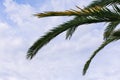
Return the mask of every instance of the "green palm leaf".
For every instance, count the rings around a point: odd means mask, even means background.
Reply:
[[[101,50],[110,43],[114,41],[116,41],[120,39],[120,30],[115,30],[117,31],[113,31],[107,40],[104,41],[98,49],[94,51],[94,52],[90,58],[86,63],[84,66],[83,73],[83,75],[85,75],[89,67],[92,60],[100,50]]]
[[[93,23],[102,22],[107,22],[116,21],[118,20],[119,22],[120,18],[117,16],[120,16],[120,14],[118,13],[113,12],[109,9],[106,7],[104,8],[99,11],[96,11],[94,8],[93,10],[89,9],[88,10],[89,15],[87,16],[88,15],[78,16],[74,18],[75,19],[69,21],[64,24],[61,25],[56,28],[52,29],[50,32],[46,33],[47,34],[41,37],[43,38],[38,39],[28,51],[28,53],[27,57],[32,59],[32,58],[38,51],[40,49],[51,40],[58,35],[63,32],[70,29],[70,28],[74,28],[80,25],[85,24]],[[69,33],[68,36],[70,35],[71,37],[71,33]],[[74,30],[73,31],[74,33]]]
[[[101,22],[107,22],[112,21],[115,19],[110,19],[98,17],[94,17],[90,16],[91,17],[77,17],[72,20],[69,21],[64,24],[61,25],[51,30],[50,32],[46,33],[47,34],[43,36],[39,39],[29,48],[27,56],[28,58],[32,59],[33,57],[38,51],[40,49],[46,44],[50,41],[55,37],[61,33],[75,26],[78,26],[84,24],[96,23]]]
[[[108,26],[106,28],[104,34],[104,39],[107,40],[108,39],[110,35],[120,22],[118,21],[116,22],[110,22]]]
[[[53,11],[41,13],[38,13],[34,15],[40,18],[44,17],[57,16],[75,16],[75,18],[71,20],[66,22],[67,23],[62,24],[57,27],[54,28],[48,32],[43,36],[36,41],[29,49],[27,53],[27,58],[32,59],[41,48],[48,43],[58,35],[65,31],[67,31],[66,35],[66,39],[70,39],[73,34],[77,28],[79,26],[85,24],[97,23],[102,22],[109,22],[109,24],[106,28],[104,34],[104,41],[97,50],[95,50],[90,58],[86,63],[83,70],[83,75],[85,75],[93,58],[95,57],[97,53],[110,43],[112,42],[120,39],[120,30],[116,30],[115,32],[115,29],[120,22],[120,10],[118,6],[117,6],[120,2],[120,0],[95,0],[95,1],[83,9],[79,8],[80,7],[76,6],[79,10],[72,10],[74,9],[64,11],[56,12],[57,11]],[[111,6],[112,6],[112,8],[108,7]]]
[[[79,26],[75,26],[67,30],[66,35],[66,39],[70,38],[68,39],[70,39],[77,28]]]
[[[113,39],[109,39],[105,41],[104,41],[100,47],[96,50],[90,58],[86,63],[84,66],[83,73],[83,75],[85,75],[87,71],[92,60],[101,49],[102,49],[111,42],[115,40]]]
[[[117,30],[112,32],[114,33],[110,34],[115,37],[117,38],[115,39],[119,39],[120,37],[120,29]]]
[[[78,25],[82,24],[86,22],[83,20],[87,19],[86,20],[90,20],[86,18],[84,19],[82,18],[84,17],[79,18],[81,17],[78,18],[74,18],[74,19],[67,22],[51,30],[50,32],[46,33],[47,34],[43,36],[39,39],[29,48],[28,52],[27,57],[31,59],[34,57],[32,56],[36,56],[35,55],[38,51],[40,49],[51,40],[58,35],[68,29],[74,26],[80,26]],[[89,22],[85,21],[87,22],[87,23]]]
[[[114,5],[113,7],[112,5],[113,9],[114,10],[111,10],[106,7],[100,9],[88,8],[90,9],[85,9],[81,12],[85,12],[83,13],[85,14],[80,16],[86,16],[88,15],[84,15],[88,13],[89,15],[90,16],[103,17],[101,18],[106,17],[107,18],[111,16],[111,17],[118,16],[120,11],[120,9],[118,9],[118,7]],[[103,38],[107,37],[112,30],[112,27],[118,26],[117,25],[117,23],[119,24],[118,20],[117,22],[110,22],[112,23],[106,28],[105,32],[104,36],[106,36]],[[66,35],[66,39],[70,38],[68,39],[70,39],[77,28],[76,26],[71,28],[67,31]],[[98,11],[97,12],[97,10],[98,10]],[[115,28],[113,28],[113,29],[114,29]]]

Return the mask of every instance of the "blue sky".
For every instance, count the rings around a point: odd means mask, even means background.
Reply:
[[[61,34],[52,41],[46,46],[39,51],[38,53],[31,61],[26,59],[26,53],[28,49],[33,43],[34,41],[44,34],[50,29],[72,18],[73,17],[63,17],[43,18],[39,19],[33,16],[34,13],[53,10],[54,11],[58,11],[70,9],[76,9],[75,5],[82,7],[88,4],[93,0],[41,0],[1,0],[0,5],[0,38],[0,80],[119,80],[120,78],[120,68],[119,70],[120,65],[119,60],[120,53],[119,46],[120,48],[119,41],[115,42],[109,45],[104,49],[94,58],[86,75],[82,77],[82,70],[85,63],[89,58],[92,53],[102,42],[102,35],[104,31],[104,29],[107,24],[103,23],[86,25],[80,26],[73,36],[71,40],[65,40],[65,33]]]

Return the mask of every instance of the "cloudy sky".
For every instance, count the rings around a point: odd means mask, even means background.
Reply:
[[[65,33],[61,34],[52,41],[46,46],[40,50],[36,56],[31,60],[27,60],[26,57],[26,53],[28,49],[34,42],[36,40],[46,32],[59,24],[60,24],[72,18],[73,17],[63,17],[43,18],[39,19],[33,16],[33,14],[40,12],[47,11],[59,11],[71,9],[76,9],[75,5],[82,7],[90,3],[93,0],[1,0],[0,3],[0,57],[0,80],[120,80],[120,62],[119,64],[120,58],[120,49],[119,51],[120,46],[120,44],[119,46],[120,41],[112,43],[106,47],[101,51],[99,53],[94,59],[91,64],[89,69],[86,75],[82,77],[82,70],[85,63],[89,58],[92,53],[102,42],[102,35],[104,31],[104,29],[107,24],[103,23],[86,25],[80,26],[73,36],[71,40],[65,40]]]

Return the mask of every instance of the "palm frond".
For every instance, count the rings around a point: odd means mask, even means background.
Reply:
[[[85,75],[87,71],[92,60],[101,49],[102,49],[111,42],[115,40],[113,39],[109,39],[105,41],[104,41],[100,47],[96,50],[90,58],[86,63],[84,66],[83,73],[83,75]]]
[[[120,0],[94,0],[92,3],[83,9],[79,8],[81,7],[75,6],[80,10],[74,10],[74,9],[63,11],[58,12],[54,11],[52,11],[41,13],[33,14],[36,16],[40,18],[44,17],[55,16],[73,16],[81,14],[81,10],[87,12],[90,10],[94,10],[92,9],[98,10],[99,8],[106,7],[108,5],[115,5],[120,4]]]
[[[81,10],[83,13],[84,11],[84,15],[81,16],[86,16],[85,13],[87,14],[88,12],[90,17],[91,16],[102,17],[102,18],[105,17],[107,18],[111,16],[112,17],[118,16],[120,13],[120,9],[115,5],[111,7],[113,7],[113,9],[111,10],[106,7],[102,8],[101,10],[99,9],[94,8]],[[117,25],[118,20],[117,22],[112,22],[110,23],[105,31],[105,37],[104,38],[108,36],[110,35],[108,34],[112,31],[112,27],[118,26]],[[73,33],[74,33],[77,28],[76,26],[71,28],[67,31],[66,35],[66,39],[70,38],[69,39],[71,38]],[[78,8],[79,8],[79,7],[78,6]],[[98,10],[100,11],[97,11]],[[118,22],[118,24],[119,24],[119,23]]]
[[[91,62],[93,59],[97,54],[100,51],[106,46],[110,43],[114,41],[116,41],[120,39],[120,30],[115,30],[115,29],[120,22],[120,10],[117,4],[120,4],[120,0],[95,0],[89,5],[83,9],[79,8],[81,7],[75,6],[79,9],[78,10],[70,9],[71,10],[62,11],[56,12],[58,11],[52,11],[40,13],[35,14],[33,14],[39,18],[55,16],[75,16],[75,18],[71,20],[66,22],[66,23],[59,25],[59,26],[52,29],[43,36],[42,36],[28,49],[27,56],[28,59],[32,59],[40,49],[48,43],[53,39],[60,34],[65,31],[67,31],[66,35],[66,39],[70,39],[77,28],[79,26],[85,24],[97,23],[104,22],[109,22],[109,24],[105,30],[104,35],[104,41],[93,53],[89,59],[85,64],[83,70],[83,75],[85,75],[89,67]],[[110,7],[107,6],[112,6],[112,10]]]
[[[38,39],[28,51],[28,53],[27,57],[31,59],[32,59],[32,58],[38,51],[40,49],[46,44],[50,41],[55,37],[61,33],[67,30],[68,30],[72,31],[68,33],[67,36],[68,37],[70,37],[74,31],[75,30],[75,26],[76,27],[83,24],[97,23],[100,22],[107,22],[118,21],[120,20],[119,16],[120,16],[119,12],[116,13],[116,11],[112,11],[106,7],[104,8],[103,8],[99,11],[95,10],[97,9],[94,9],[90,10],[92,9],[87,9],[87,11],[85,11],[83,10],[84,15],[75,17],[74,19],[69,21],[64,24],[61,25],[56,28],[53,29],[45,35],[43,36],[41,37],[43,38]],[[72,29],[73,29],[73,31],[69,30]],[[89,15],[87,14],[88,12],[89,14]],[[115,6],[114,8],[116,8]],[[86,16],[85,14],[86,12]]]
[[[113,8],[114,9],[110,9],[106,7],[95,6],[95,7],[84,9],[78,10],[80,11],[74,10],[69,10],[62,12],[48,12],[35,14],[36,16],[41,17],[57,16],[100,16],[101,14],[101,18],[104,17],[110,17],[108,18],[113,17],[115,18],[116,16],[120,15],[120,9],[116,6],[112,6]],[[68,13],[70,14],[67,14]]]
[[[111,35],[115,37],[117,38],[115,39],[119,39],[120,37],[120,29],[113,31]]]
[[[37,16],[39,18],[45,17],[56,16],[74,16],[80,14],[80,11],[74,10],[68,10],[64,11],[59,12],[61,11],[58,12],[56,11],[51,11],[47,12],[34,14],[34,16]]]
[[[28,51],[27,58],[28,58],[32,59],[33,57],[38,51],[40,49],[46,44],[49,42],[55,37],[61,33],[73,27],[78,26],[84,24],[96,23],[101,22],[107,22],[116,20],[120,20],[120,19],[115,19],[114,17],[114,19],[110,17],[110,19],[105,17],[102,17],[101,19],[101,14],[99,18],[99,16],[95,17],[97,16],[91,16],[85,17],[87,16],[80,17],[82,16],[78,17],[75,17],[74,19],[67,22],[66,23],[59,26],[51,30],[50,32],[46,33],[47,34],[43,36],[39,39],[30,47]]]
[[[55,37],[66,30],[74,26],[78,26],[81,22],[78,22],[81,20],[82,22],[82,17],[81,19],[79,18],[74,18],[74,19],[67,22],[61,25],[60,25],[57,27],[51,30],[49,30],[51,31],[47,33],[39,39],[30,47],[28,51],[27,58],[28,58],[32,59],[38,51],[40,49],[46,44],[49,42]]]
[[[110,43],[114,41],[116,41],[120,39],[120,28],[119,30],[113,31],[108,39],[104,41],[98,49],[94,51],[94,52],[88,61],[85,63],[83,71],[83,75],[85,75],[89,67],[92,60],[100,50],[101,50]]]
[[[120,22],[118,21],[116,22],[110,22],[108,26],[106,28],[104,34],[104,39],[107,40],[108,39],[110,35],[114,30]]]
[[[70,39],[77,28],[79,26],[75,26],[67,30],[66,35],[66,39]]]
[[[103,8],[99,6],[95,6],[95,7],[85,9],[79,8],[79,10],[74,10],[74,9],[63,11],[58,11],[60,12],[55,11],[51,11],[47,12],[34,14],[34,16],[37,16],[39,18],[45,17],[58,16],[76,16],[89,15],[90,12],[98,12]],[[78,7],[77,6],[77,8],[78,8]]]

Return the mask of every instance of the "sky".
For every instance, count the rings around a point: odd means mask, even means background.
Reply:
[[[26,54],[28,49],[34,42],[48,31],[54,27],[57,27],[58,25],[63,23],[73,18],[74,17],[56,17],[42,18],[40,19],[34,16],[33,15],[33,14],[46,11],[62,11],[72,9],[76,9],[76,5],[80,7],[86,6],[87,5],[93,1],[91,0],[1,0],[0,3],[0,36],[0,80],[120,80],[120,65],[119,60],[120,52],[119,47],[120,49],[119,41],[112,43],[104,48],[103,50],[99,52],[95,58],[93,60],[85,76],[82,76],[82,70],[85,63],[89,58],[93,51],[102,43],[103,39],[103,34],[105,27],[108,24],[102,23],[86,25],[79,26],[78,31],[77,29],[73,36],[70,40],[65,40],[65,33],[63,33],[58,36],[40,50],[36,56],[31,60],[26,59]]]

